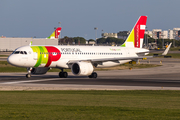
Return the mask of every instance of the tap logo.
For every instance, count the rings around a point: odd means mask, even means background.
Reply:
[[[41,65],[43,67],[49,67],[53,61],[54,61],[54,62],[59,60],[61,56],[60,52],[56,47],[50,46],[31,46],[32,49],[36,56],[33,56],[37,58],[37,61],[34,67],[39,67]]]

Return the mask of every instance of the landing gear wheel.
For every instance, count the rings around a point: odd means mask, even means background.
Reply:
[[[63,77],[63,73],[62,75],[63,72],[59,72],[59,77],[62,78]]]
[[[97,74],[98,73],[94,72],[92,74],[87,77],[91,78],[97,78]]]
[[[30,78],[31,76],[31,74],[26,74],[26,78]]]
[[[87,76],[90,78],[92,78],[92,75]]]
[[[68,77],[68,73],[66,72],[59,72],[59,77],[62,78],[67,78]]]
[[[68,74],[67,72],[63,72],[63,77],[66,78],[67,78]]]
[[[95,72],[92,73],[92,78],[97,78],[97,73]]]

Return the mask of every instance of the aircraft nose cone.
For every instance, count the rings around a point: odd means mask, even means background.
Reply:
[[[7,59],[7,62],[12,65],[17,66],[18,66],[17,56],[16,58],[14,55],[10,55]]]
[[[12,64],[13,62],[12,56],[10,56],[7,58],[7,62],[12,65],[14,64]]]

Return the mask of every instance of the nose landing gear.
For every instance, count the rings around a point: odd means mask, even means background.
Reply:
[[[28,74],[26,74],[26,78],[30,78],[31,76],[31,74],[32,68],[27,68]]]
[[[26,78],[30,78],[31,76],[31,74],[26,74]]]

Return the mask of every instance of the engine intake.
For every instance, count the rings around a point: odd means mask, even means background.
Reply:
[[[76,62],[78,63],[74,63],[71,68],[73,74],[76,75],[91,75],[91,73],[92,73],[94,69],[92,64],[88,62]]]

